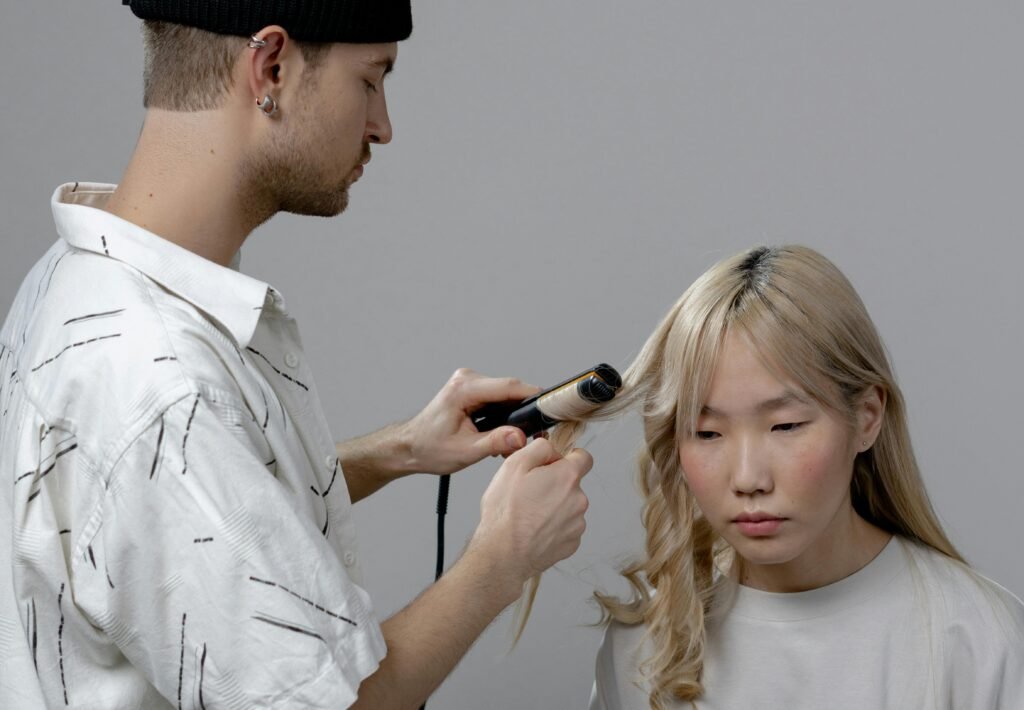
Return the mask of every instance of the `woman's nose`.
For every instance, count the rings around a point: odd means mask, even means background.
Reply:
[[[756,441],[749,439],[737,442],[732,461],[731,487],[734,492],[741,495],[749,495],[769,493],[773,490],[773,478],[771,473],[770,460],[763,448]]]

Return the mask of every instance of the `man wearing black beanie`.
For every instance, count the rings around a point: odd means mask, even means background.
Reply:
[[[26,277],[0,335],[0,474],[13,484],[0,487],[0,567],[11,583],[0,584],[0,708],[114,708],[415,708],[425,701],[495,616],[518,597],[526,580],[576,551],[588,502],[579,486],[592,461],[582,449],[561,458],[544,439],[527,443],[521,431],[508,427],[477,434],[467,414],[487,402],[521,399],[537,388],[460,369],[418,416],[361,439],[334,444],[296,328],[280,292],[238,271],[238,251],[251,231],[280,211],[329,217],[342,212],[375,147],[392,139],[383,82],[412,26],[409,0],[124,0],[144,22],[146,120],[120,185],[76,182],[59,186],[51,201],[59,239]],[[482,499],[480,524],[458,562],[404,610],[380,624],[361,582],[351,504],[411,472],[447,474],[494,454],[507,456]]]

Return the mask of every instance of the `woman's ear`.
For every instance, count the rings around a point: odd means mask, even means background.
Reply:
[[[866,451],[872,447],[879,434],[884,419],[886,404],[886,391],[878,385],[872,385],[860,396],[856,404],[857,438],[854,443],[855,449],[859,452]]]

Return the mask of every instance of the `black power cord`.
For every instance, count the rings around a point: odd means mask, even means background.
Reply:
[[[439,482],[437,508],[438,521],[437,526],[437,548],[435,572],[435,583],[442,576],[444,565],[444,519],[447,512],[447,508],[450,484],[450,476],[446,474],[440,477]],[[420,710],[425,710],[426,702],[421,706]]]
[[[444,520],[447,510],[450,482],[450,475],[442,475],[439,481],[438,498],[436,511],[438,516],[437,533],[437,551],[435,573],[435,583],[442,576],[444,563],[444,555],[445,533]]]

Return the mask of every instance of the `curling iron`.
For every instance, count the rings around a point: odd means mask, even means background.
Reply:
[[[527,437],[536,435],[560,422],[578,419],[614,397],[622,383],[619,373],[609,365],[602,363],[522,401],[491,403],[471,413],[470,418],[479,432],[487,432],[504,425],[512,425],[522,430]],[[444,518],[446,514],[450,479],[449,475],[441,475],[439,482],[437,509],[438,518],[435,581],[442,575],[444,562]],[[426,708],[425,702],[421,710]]]
[[[472,413],[471,417],[476,428],[482,432],[489,431],[503,425],[511,425],[521,429],[528,436],[532,436],[562,421],[575,419],[593,410],[599,405],[612,399],[621,385],[621,379],[617,371],[609,365],[602,363],[518,403],[494,403],[486,405]]]

